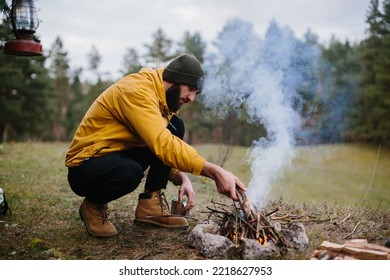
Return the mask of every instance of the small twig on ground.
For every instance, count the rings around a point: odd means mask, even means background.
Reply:
[[[348,235],[344,236],[344,239],[348,238],[350,236],[354,233],[356,229],[361,222],[360,220],[355,226],[352,231],[352,233],[351,231]]]
[[[351,215],[351,213],[349,213],[345,218],[338,223],[340,225],[346,221]]]

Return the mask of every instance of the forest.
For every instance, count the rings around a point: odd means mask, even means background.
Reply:
[[[184,32],[182,40],[174,43],[160,27],[151,36],[151,42],[145,43],[142,51],[130,47],[126,49],[121,70],[123,75],[136,72],[143,67],[160,67],[182,52],[193,53],[204,65],[207,77],[205,89],[196,101],[179,112],[186,123],[186,141],[191,144],[210,143],[250,146],[255,139],[270,138],[275,134],[273,120],[287,108],[288,131],[292,133],[295,144],[301,145],[348,142],[357,142],[390,147],[390,0],[371,0],[366,13],[366,38],[359,42],[341,41],[333,37],[327,45],[320,44],[317,35],[309,29],[303,39],[298,39],[288,27],[282,27],[275,21],[270,22],[264,39],[255,34],[253,25],[239,19],[228,20],[215,40],[213,51],[207,51],[207,45],[199,32]],[[4,43],[13,36],[6,19],[0,26],[0,143],[16,141],[69,141],[83,116],[94,99],[115,81],[105,78],[99,67],[102,58],[96,45],[87,55],[89,63],[87,68],[71,69],[65,43],[59,35],[42,57],[19,57],[3,54]],[[273,103],[274,92],[280,93],[282,106],[278,112],[279,103]],[[93,82],[82,78],[86,72],[95,77]],[[261,114],[270,107],[275,109],[272,114],[266,115]]]

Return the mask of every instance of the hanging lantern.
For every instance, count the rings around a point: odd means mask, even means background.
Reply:
[[[34,5],[35,0],[12,0],[12,4],[10,12],[10,21],[13,32],[16,38],[15,40],[7,41],[4,46],[4,53],[12,55],[27,56],[38,56],[42,55],[42,46],[39,41],[34,36],[36,30],[39,24],[39,20],[37,16],[37,11]]]

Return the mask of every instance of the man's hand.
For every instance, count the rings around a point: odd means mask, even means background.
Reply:
[[[185,196],[187,196],[187,204],[184,209],[185,213],[192,209],[195,205],[196,199],[196,197],[191,181],[186,173],[179,171],[174,174],[174,180],[180,185],[178,193],[178,203],[182,203],[184,195]]]
[[[216,165],[206,161],[203,169],[201,175],[205,176],[214,180],[219,193],[226,195],[236,201],[238,200],[236,193],[236,188],[240,188],[241,190],[246,191],[245,185],[233,174]]]

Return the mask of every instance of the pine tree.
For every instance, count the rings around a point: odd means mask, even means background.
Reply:
[[[64,49],[63,43],[60,37],[57,37],[51,48],[49,55],[50,66],[49,67],[49,72],[52,79],[53,89],[56,95],[56,100],[55,104],[53,108],[53,137],[55,141],[63,141],[67,140],[67,120],[66,118],[68,113],[70,98],[71,100],[71,92],[69,82],[69,61],[67,52]]]
[[[82,73],[82,69],[80,68],[75,70],[72,76],[70,88],[71,96],[70,94],[69,102],[66,119],[66,123],[67,139],[71,139],[87,109],[86,108],[86,96],[84,93],[84,86],[80,79]]]
[[[129,48],[126,50],[126,54],[124,55],[123,64],[123,69],[119,71],[124,75],[128,75],[126,74],[134,73],[138,72],[141,68],[142,67],[141,65],[140,58],[137,51],[133,48]]]
[[[172,40],[167,37],[163,30],[160,28],[152,35],[153,39],[152,44],[148,45],[149,44],[144,44],[147,50],[145,57],[147,63],[151,64],[152,67],[162,67],[164,63],[168,61],[174,57],[170,53],[172,45]]]
[[[178,43],[179,47],[178,53],[190,53],[194,55],[195,55],[200,62],[203,63],[206,49],[206,44],[202,38],[200,33],[196,31],[193,35],[188,31],[187,30],[184,34],[182,41]]]
[[[88,62],[89,66],[89,69],[96,75],[98,83],[101,79],[101,74],[99,70],[100,65],[102,58],[99,52],[99,51],[95,45],[92,45],[90,52],[87,55]]]
[[[47,71],[44,65],[45,61],[45,57],[22,57],[7,55],[3,53],[3,48],[0,47],[0,129],[1,141],[34,139],[51,140],[50,128],[52,97]],[[13,37],[8,25],[5,22],[0,25],[0,36],[2,42]]]
[[[356,48],[347,41],[343,43],[332,37],[329,47],[323,49],[322,54],[326,62],[323,66],[322,86],[323,90],[317,102],[321,108],[321,115],[319,121],[319,134],[321,142],[329,143],[345,141],[349,139],[349,132],[351,125],[351,116],[355,113],[356,103],[358,95],[359,79],[360,69],[356,52]]]
[[[366,22],[369,24],[368,33],[369,37],[360,44],[360,52],[362,68],[362,89],[358,101],[358,110],[355,119],[353,134],[356,139],[378,144],[390,145],[390,96],[389,92],[390,74],[390,23],[389,19],[390,15],[389,0],[385,0],[382,4],[382,11],[380,8],[379,0],[371,0]]]

